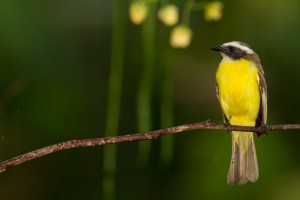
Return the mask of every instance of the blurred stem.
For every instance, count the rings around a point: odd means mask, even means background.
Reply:
[[[165,5],[170,2],[168,1],[170,0],[160,0],[160,5],[164,6]]]
[[[159,0],[144,0],[146,2],[144,3],[150,4],[155,3]]]
[[[112,37],[112,41],[111,64],[109,81],[108,102],[107,119],[106,117],[105,137],[116,135],[119,127],[120,105],[121,98],[122,78],[123,68],[124,50],[124,22],[123,22],[125,14],[123,10],[124,6],[123,0],[113,0],[113,10]],[[103,185],[103,199],[108,200],[115,199],[115,194],[116,186],[115,181],[116,167],[117,149],[117,145],[112,145],[104,148],[104,156],[103,160],[104,164],[103,168],[104,172]]]
[[[195,0],[186,0],[185,3],[183,12],[182,17],[182,21],[180,22],[184,25],[188,25],[189,23],[191,10],[193,9],[194,1]]]
[[[155,57],[154,53],[155,33],[155,21],[156,17],[155,12],[155,4],[149,6],[149,15],[147,19],[143,24],[142,37],[144,56],[144,68],[141,75],[141,81],[138,89],[137,100],[138,129],[138,132],[143,133],[151,130],[152,124],[152,114],[151,101],[153,84],[154,74],[154,69],[155,65],[154,63]],[[137,165],[144,166],[148,161],[149,156],[151,148],[151,143],[147,142],[140,142],[138,151],[137,160]]]
[[[168,46],[166,46],[165,49],[163,59],[163,71],[161,95],[161,113],[160,118],[161,124],[161,128],[171,127],[173,124],[173,86],[172,88],[173,82],[173,78],[171,70],[172,70],[172,66],[170,61],[171,57],[171,51],[172,49]],[[161,150],[160,159],[162,164],[164,165],[168,165],[172,160],[173,156],[174,138],[172,137],[165,137],[161,139]]]
[[[200,1],[202,2],[194,3],[193,4],[192,9],[195,10],[202,10],[206,7],[204,6],[208,3],[205,1]]]

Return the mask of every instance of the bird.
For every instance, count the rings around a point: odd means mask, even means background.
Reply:
[[[267,119],[267,87],[264,75],[264,71],[261,65],[259,57],[251,48],[249,45],[239,41],[234,41],[228,42],[210,49],[221,53],[222,59],[217,69],[216,76],[216,91],[222,112],[224,123],[226,125],[237,125],[241,126],[266,127]],[[231,131],[232,141],[232,152],[230,165],[227,177],[227,183],[231,185],[243,185],[250,181],[251,182],[256,182],[259,177],[259,172],[257,160],[256,150],[254,142],[254,133],[252,132]]]

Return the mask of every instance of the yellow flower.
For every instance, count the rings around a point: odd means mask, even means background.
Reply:
[[[214,21],[219,21],[222,17],[222,12],[223,6],[222,2],[218,1],[213,1],[215,2],[207,3],[204,10],[204,18],[207,22]]]
[[[171,4],[168,4],[159,9],[158,14],[159,19],[166,25],[169,26],[175,25],[178,21],[178,9],[175,5]]]
[[[130,4],[129,13],[130,18],[132,22],[133,23],[137,25],[141,24],[144,21],[148,14],[148,8],[147,4],[143,1],[135,1]]]
[[[170,39],[170,43],[173,48],[187,48],[189,45],[191,41],[192,35],[192,30],[187,26],[183,25],[179,25],[179,26],[174,27],[172,31]]]

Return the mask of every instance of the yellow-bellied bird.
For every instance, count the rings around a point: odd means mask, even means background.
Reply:
[[[212,50],[220,52],[223,58],[219,65],[216,75],[216,90],[222,111],[225,124],[245,126],[264,126],[267,119],[267,88],[264,76],[264,72],[258,56],[247,44],[236,41],[232,41],[213,48]],[[241,185],[246,183],[249,181],[253,182],[257,181],[259,174],[256,152],[253,135],[255,134],[251,132],[244,132],[232,131],[232,157],[227,179],[227,184],[237,184]]]

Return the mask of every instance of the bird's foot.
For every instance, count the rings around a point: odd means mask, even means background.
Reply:
[[[231,133],[230,132],[228,129],[228,126],[230,126],[230,124],[227,120],[226,122],[225,120],[224,125],[226,128],[227,134]]]
[[[259,128],[260,128],[260,132],[258,133],[257,134],[258,138],[259,137],[264,134],[268,135],[268,131],[269,131],[268,127],[265,123],[261,122]]]

